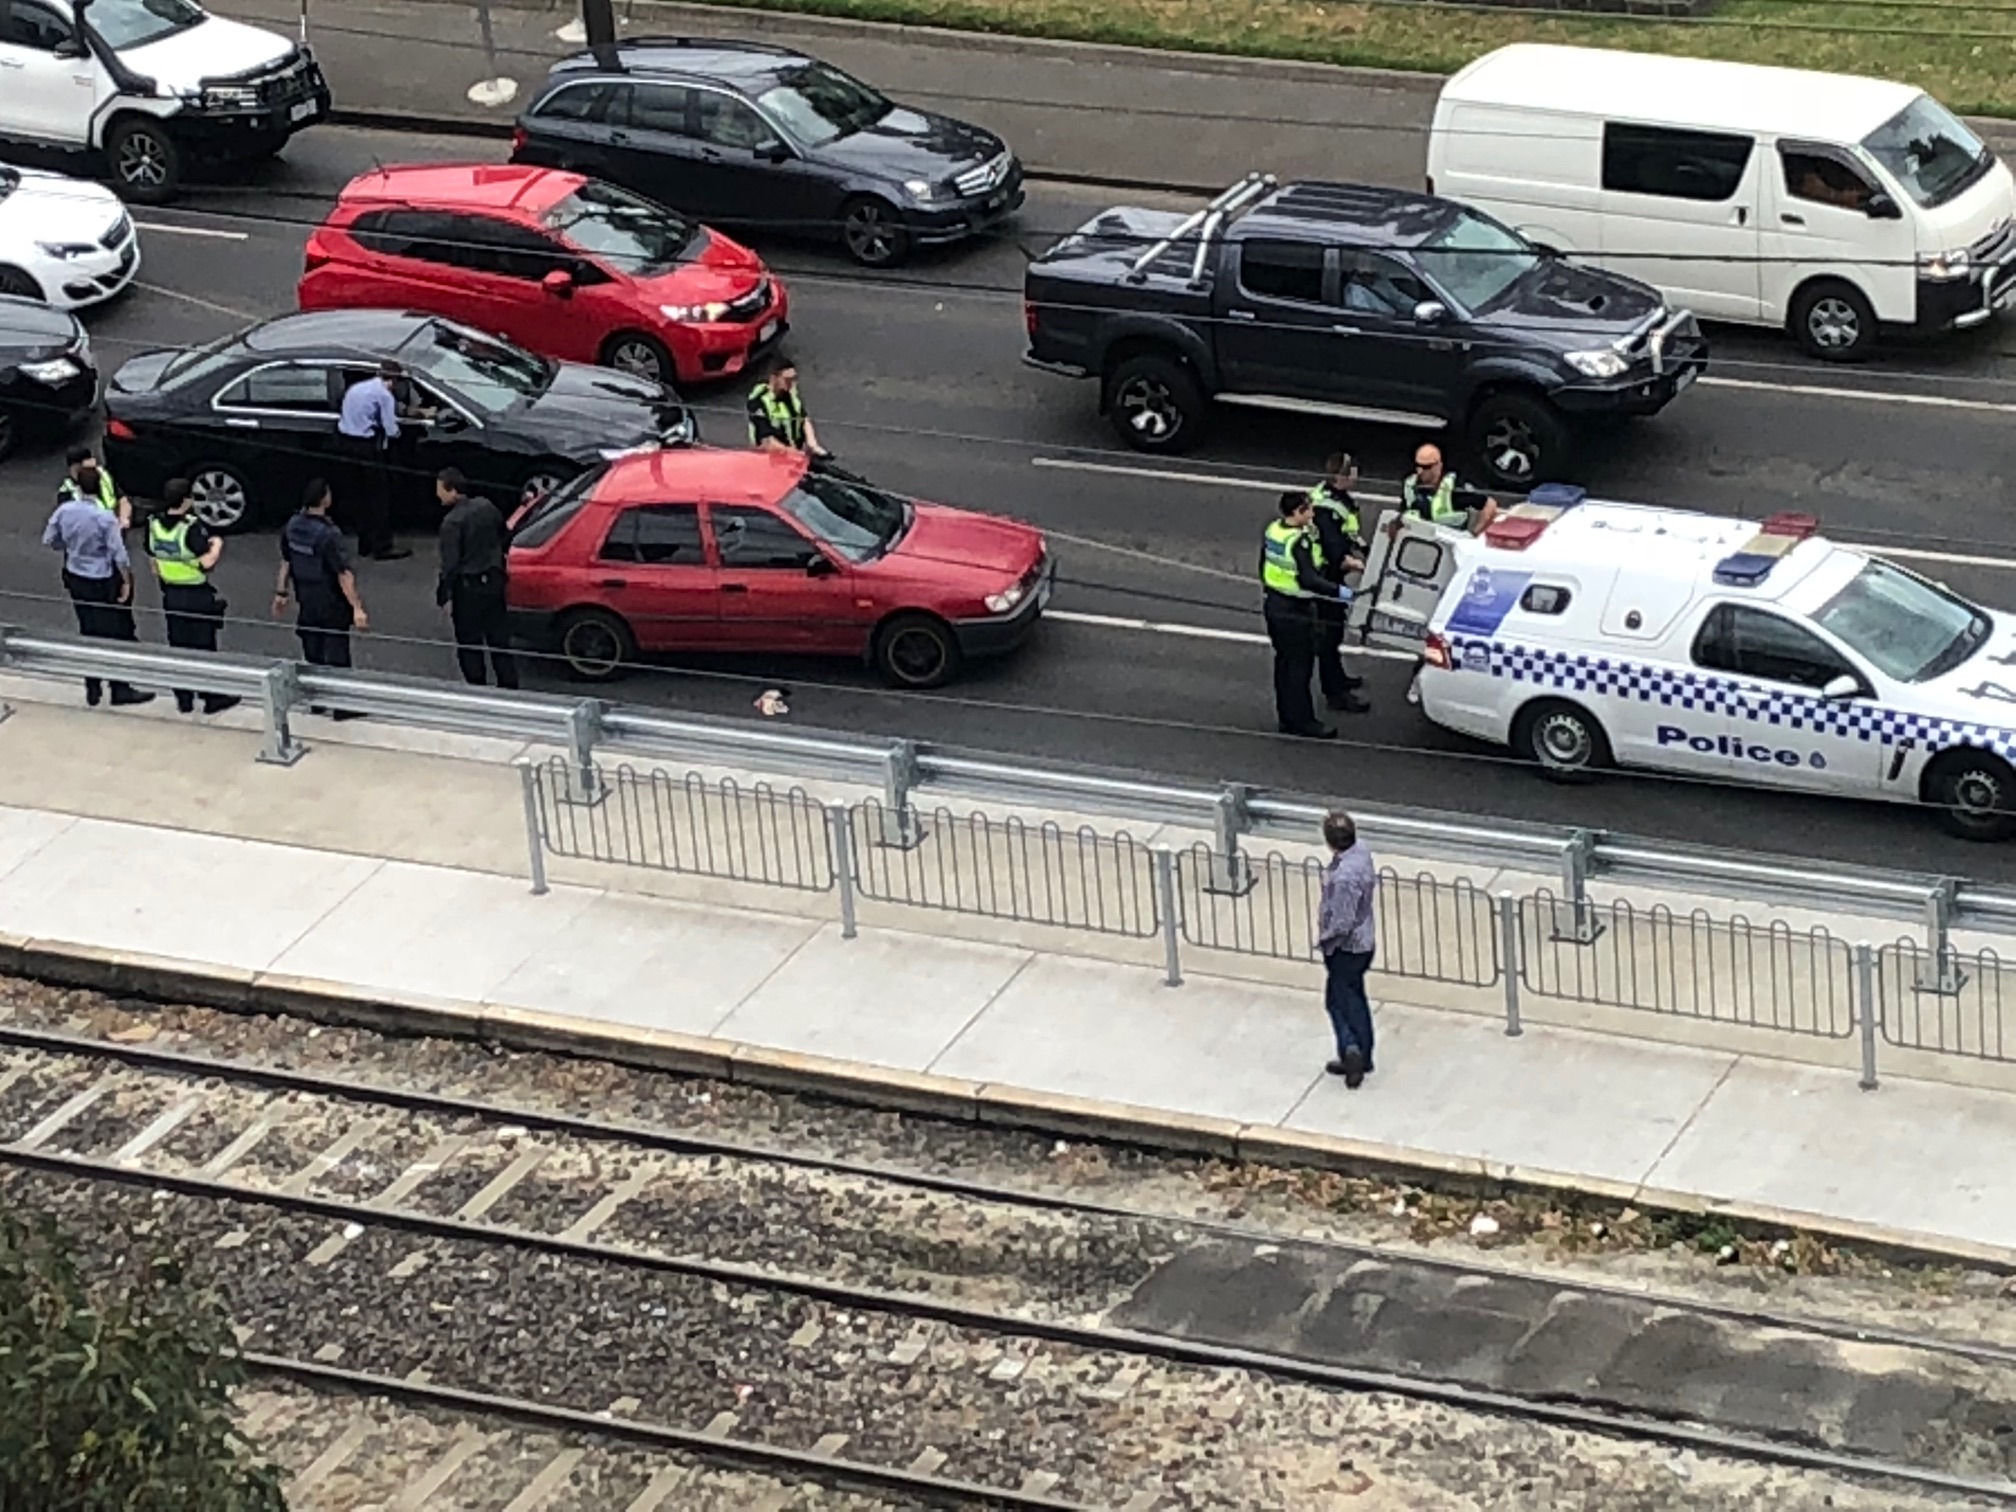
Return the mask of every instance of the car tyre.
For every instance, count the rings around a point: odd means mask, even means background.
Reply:
[[[1571,440],[1568,423],[1556,407],[1534,394],[1517,390],[1503,390],[1485,395],[1473,409],[1468,422],[1468,443],[1491,486],[1520,491],[1557,477],[1566,466]]]
[[[886,201],[873,196],[859,196],[848,201],[842,208],[840,225],[842,242],[849,256],[859,265],[873,269],[884,269],[896,266],[906,258],[910,249],[910,236],[897,209]]]
[[[179,186],[182,172],[182,152],[162,122],[149,117],[128,116],[115,123],[105,139],[105,155],[115,186],[123,198],[141,204],[162,204],[172,198]]]
[[[958,642],[949,624],[935,616],[923,613],[906,613],[895,616],[881,627],[874,640],[872,659],[879,674],[893,686],[914,690],[940,687],[956,676],[962,659]]]
[[[1948,752],[1935,759],[1926,775],[1926,798],[1939,806],[1942,823],[1950,833],[1967,840],[2001,841],[2016,833],[2016,773],[2007,762],[1989,752],[1969,749]]]
[[[1107,383],[1107,410],[1114,429],[1133,449],[1151,453],[1173,453],[1187,450],[1203,431],[1208,404],[1190,369],[1174,356],[1152,352],[1129,357],[1117,365]]]
[[[46,294],[36,279],[25,270],[9,265],[0,265],[0,295],[9,295],[39,302],[46,302]]]
[[[1806,354],[1824,361],[1847,363],[1865,360],[1872,352],[1879,336],[1878,320],[1867,298],[1851,284],[1838,280],[1819,280],[1800,289],[1793,302],[1788,322],[1792,334]]]
[[[608,682],[623,676],[635,662],[639,651],[635,637],[627,621],[612,612],[597,608],[582,608],[568,612],[561,619],[556,636],[556,648],[571,677],[584,682]]]
[[[14,414],[9,410],[0,407],[0,461],[5,461],[18,444],[20,426]]]
[[[517,506],[522,507],[562,486],[575,475],[576,470],[557,463],[545,463],[537,466],[526,476],[520,486]]]
[[[1588,711],[1568,701],[1552,699],[1535,702],[1521,711],[1515,723],[1511,744],[1516,754],[1537,764],[1548,779],[1565,783],[1584,780],[1612,763],[1611,747],[1602,725]]]
[[[204,524],[217,533],[231,533],[245,528],[252,523],[256,513],[252,491],[243,474],[229,464],[214,462],[193,467],[186,475],[190,481],[193,513]]]
[[[660,340],[643,332],[625,331],[612,336],[606,344],[600,358],[601,365],[672,388],[677,380],[677,374],[670,352]]]

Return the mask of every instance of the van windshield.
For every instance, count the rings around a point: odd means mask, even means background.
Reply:
[[[1812,616],[1815,622],[1893,679],[1910,684],[1928,681],[1961,666],[1986,640],[1992,627],[1989,617],[1952,593],[1889,563],[1873,559]]]
[[[1420,266],[1463,311],[1476,314],[1491,304],[1544,261],[1538,251],[1520,235],[1491,220],[1459,207],[1448,223],[1419,247]]]
[[[1931,97],[1922,95],[1863,141],[1862,147],[1893,176],[1917,205],[1930,209],[1948,202],[1984,177],[1994,163],[1994,155],[1966,125]]]

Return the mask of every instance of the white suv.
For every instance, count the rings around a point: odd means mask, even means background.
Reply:
[[[0,0],[0,139],[32,148],[102,156],[119,190],[130,199],[155,204],[172,196],[188,156],[253,157],[277,151],[294,132],[328,115],[331,95],[310,50],[276,34],[210,15],[190,0]]]

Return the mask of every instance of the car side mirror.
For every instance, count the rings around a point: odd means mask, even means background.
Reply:
[[[52,49],[53,56],[65,60],[75,60],[84,58],[88,53],[80,37],[73,35],[58,41]]]
[[[442,433],[457,433],[467,429],[467,421],[459,412],[444,408],[432,420],[433,428]]]
[[[1447,307],[1438,301],[1426,301],[1416,305],[1413,312],[1413,318],[1417,324],[1430,325],[1440,323],[1448,314]]]
[[[563,268],[555,268],[546,273],[541,280],[543,290],[550,296],[561,299],[571,298],[575,288],[575,281],[571,272]]]
[[[819,578],[837,575],[838,568],[831,560],[822,554],[817,554],[808,560],[805,569],[807,577]]]
[[[1851,699],[1861,695],[1864,690],[1861,681],[1850,674],[1843,674],[1829,680],[1821,689],[1822,699],[1829,701],[1841,701]]]
[[[1865,213],[1871,220],[1902,220],[1902,211],[1890,195],[1880,190],[1871,195],[1865,205]]]
[[[788,159],[791,155],[790,149],[780,140],[772,138],[756,144],[752,150],[757,159],[773,163],[780,163]]]

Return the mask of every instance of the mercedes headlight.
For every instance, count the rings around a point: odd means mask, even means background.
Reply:
[[[902,188],[916,201],[928,203],[933,199],[935,192],[933,184],[927,180],[919,178],[906,181]]]
[[[49,360],[22,364],[18,370],[29,379],[50,386],[57,386],[78,375],[82,370],[67,356]]]
[[[1014,609],[1027,595],[1027,589],[1024,583],[1018,583],[1006,591],[989,595],[984,600],[985,607],[992,613],[1006,613]]]
[[[1618,376],[1627,371],[1630,365],[1629,359],[1613,349],[1600,349],[1567,353],[1565,359],[1574,369],[1586,376],[1597,379],[1606,379]]]
[[[1949,282],[1967,278],[1972,273],[1971,256],[1965,248],[1933,254],[1921,254],[1918,259],[1919,277],[1934,282]]]
[[[695,305],[661,305],[661,312],[667,319],[677,322],[717,322],[726,318],[729,306],[721,301]]]
[[[37,246],[40,251],[49,257],[65,261],[89,255],[101,249],[90,243],[37,242]]]

